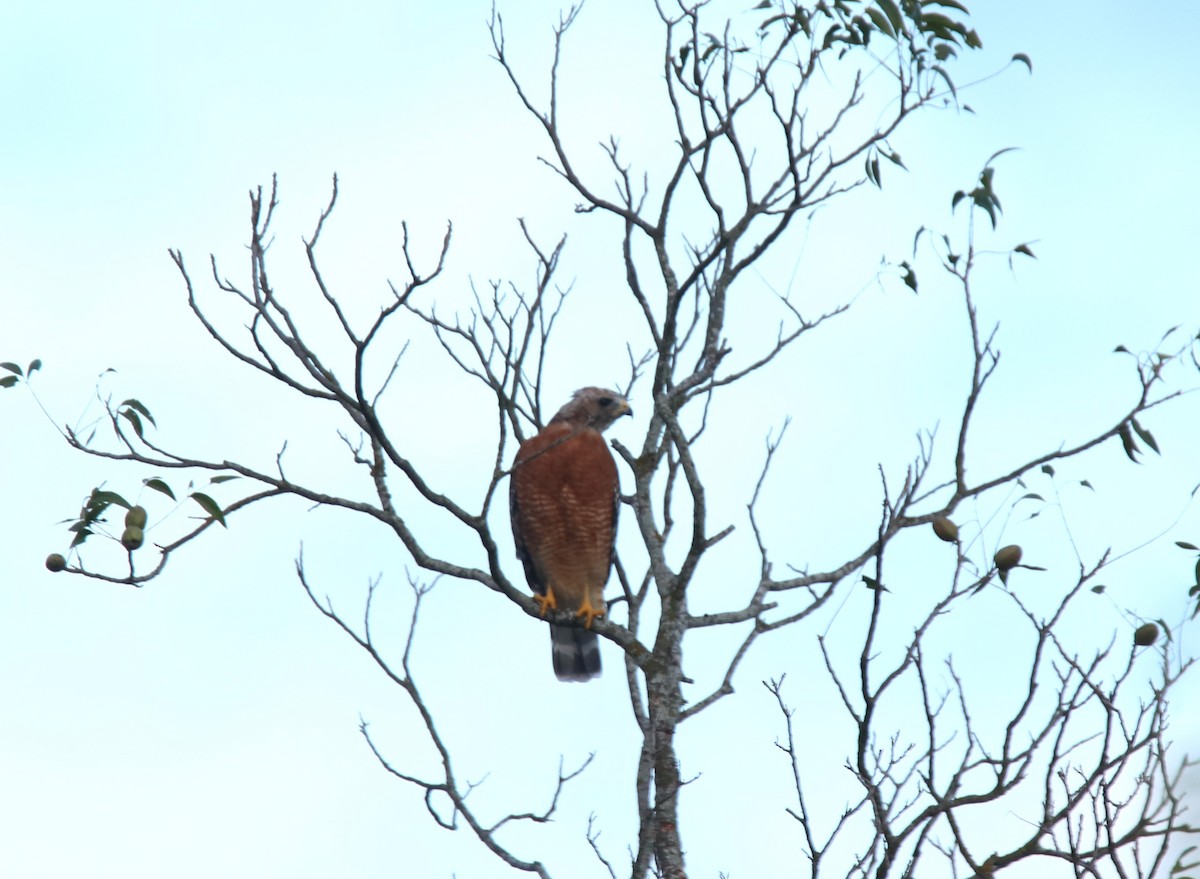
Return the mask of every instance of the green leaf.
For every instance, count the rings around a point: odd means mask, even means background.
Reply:
[[[928,230],[922,224],[918,229],[914,236],[913,243],[913,256],[916,257],[916,253],[919,245],[920,237]]]
[[[227,527],[224,515],[219,505],[209,496],[205,494],[197,492],[193,492],[189,496],[199,504],[209,516],[224,527]]]
[[[939,65],[932,65],[930,69],[940,75],[943,80],[946,84],[949,90],[957,102],[957,90],[952,80],[947,72]]]
[[[230,475],[221,475],[210,478],[210,484],[219,484],[241,478],[239,475]]]
[[[879,162],[877,157],[873,156],[867,156],[865,160],[865,173],[868,180],[878,188],[882,188],[879,177]]]
[[[1123,423],[1119,429],[1119,434],[1125,453],[1132,462],[1139,463],[1134,454],[1139,450],[1134,440],[1128,423]]]
[[[1140,438],[1157,454],[1161,454],[1157,444],[1150,432],[1141,426],[1135,419],[1130,419],[1134,429]]]
[[[18,383],[19,379],[16,375],[10,375],[0,378],[0,388],[10,388],[14,386]]]
[[[1032,63],[1030,57],[1024,53],[1017,53],[1012,56],[1011,62],[1019,62],[1025,64],[1029,72],[1032,73]]]
[[[879,591],[886,592],[890,591],[876,579],[863,574],[862,578],[868,588],[874,591]]]
[[[1054,468],[1049,464],[1045,464],[1040,468],[1041,472],[1053,478],[1055,474]]]
[[[97,506],[104,507],[114,504],[129,509],[132,505],[118,493],[106,490],[97,489],[93,490],[88,503],[89,509]]]
[[[1196,545],[1189,542],[1183,541],[1175,541],[1176,545],[1186,550],[1196,551],[1200,551],[1200,547],[1196,546]]]
[[[893,29],[893,34],[906,33],[907,31],[903,17],[898,6],[894,0],[877,0],[879,6],[886,15]]]
[[[980,175],[980,182],[982,190],[989,196],[994,196],[993,189],[993,184],[995,173],[995,168],[988,164],[982,171]]]
[[[42,368],[42,361],[39,359],[34,359],[27,368],[27,373],[30,374]]]
[[[1114,348],[1113,353],[1131,353],[1124,344],[1120,344]]]
[[[1020,148],[1014,147],[1006,147],[995,152],[989,157],[985,163],[985,173],[989,170],[992,163],[999,157],[1009,152],[1017,151]]]
[[[916,294],[918,291],[918,284],[915,272],[910,264],[906,260],[900,264],[905,273],[903,279],[904,283]]]
[[[143,480],[143,483],[146,487],[164,494],[173,500],[177,498],[167,483],[161,479],[156,477]]]
[[[23,376],[24,374],[21,369],[17,364],[10,362],[0,362],[0,368],[4,369],[19,376]]]
[[[866,10],[867,14],[878,29],[886,34],[890,37],[895,38],[896,32],[889,19],[884,12],[873,6]]]
[[[919,26],[922,32],[931,32],[943,40],[957,42],[960,35],[965,35],[966,30],[965,25],[939,13],[922,12],[919,22]]]
[[[757,9],[768,9],[772,7],[771,0],[764,0],[752,8]]]
[[[1090,490],[1095,491],[1094,486],[1087,480],[1085,479],[1080,481],[1080,485],[1089,489]]]
[[[136,412],[128,409],[119,411],[119,415],[129,421],[138,437],[143,438],[143,429],[140,417]]]
[[[1043,501],[1044,503],[1044,497],[1037,493],[1029,492],[1024,495],[1016,501],[1016,503],[1028,499]]]
[[[1091,592],[1097,594],[1101,594],[1105,591],[1106,587],[1105,585],[1096,585],[1091,588]]]
[[[1036,256],[1027,244],[1020,244],[1013,249],[1013,253],[1019,253],[1027,256],[1036,259]]]
[[[923,6],[935,5],[958,9],[965,14],[970,14],[968,9],[956,0],[924,0]]]
[[[127,399],[121,403],[121,407],[128,407],[135,410],[147,419],[150,423],[156,427],[156,422],[148,409],[139,401],[135,399]]]
[[[999,200],[991,189],[991,176],[989,172],[993,169],[987,168],[984,173],[984,180],[982,185],[971,192],[974,204],[987,212],[994,230],[997,223],[997,212],[1000,208]]]

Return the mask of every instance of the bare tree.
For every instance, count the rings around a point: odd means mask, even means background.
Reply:
[[[489,24],[496,59],[549,146],[545,162],[578,200],[578,211],[619,226],[627,295],[640,315],[622,391],[634,397],[645,429],[637,444],[614,441],[642,553],[617,558],[614,612],[593,628],[622,651],[631,710],[642,739],[634,778],[639,830],[624,862],[602,847],[592,826],[581,841],[608,875],[684,877],[686,832],[678,810],[687,777],[675,746],[679,727],[735,692],[740,665],[760,641],[781,631],[814,634],[817,614],[865,583],[872,597],[854,650],[815,639],[843,711],[844,750],[831,739],[819,755],[797,743],[796,714],[782,675],[765,683],[781,714],[779,746],[794,782],[795,800],[786,806],[801,830],[808,873],[852,876],[979,875],[1037,859],[1070,875],[1156,876],[1169,868],[1168,845],[1186,826],[1179,782],[1187,761],[1168,753],[1167,710],[1169,690],[1190,665],[1156,623],[1140,626],[1134,645],[1112,636],[1098,649],[1080,648],[1063,632],[1114,557],[1083,558],[1062,595],[1044,609],[1006,586],[1013,571],[1033,570],[1016,545],[986,550],[999,531],[984,521],[969,540],[950,517],[974,503],[1011,509],[1014,488],[1034,479],[1054,480],[1055,464],[1119,441],[1131,458],[1155,444],[1144,414],[1179,397],[1164,373],[1198,363],[1192,343],[1167,335],[1155,351],[1130,357],[1141,392],[1115,411],[1109,426],[983,476],[969,470],[975,413],[1000,362],[996,325],[981,320],[972,284],[987,253],[977,248],[976,221],[999,219],[992,156],[974,186],[955,193],[960,231],[918,234],[913,258],[882,270],[891,281],[917,289],[917,260],[933,261],[957,289],[971,369],[946,455],[944,432],[922,433],[911,461],[899,470],[881,466],[878,518],[857,550],[820,570],[770,547],[761,502],[784,431],[769,436],[761,466],[744,486],[746,519],[712,505],[706,489],[714,464],[702,455],[712,405],[752,376],[769,373],[796,342],[851,309],[851,299],[821,311],[801,296],[777,298],[782,319],[772,343],[735,355],[727,334],[759,263],[784,242],[796,219],[860,186],[881,185],[883,167],[904,165],[889,140],[915,116],[958,100],[948,64],[981,43],[955,3],[840,0],[827,4],[764,3],[749,26],[704,4],[660,2],[662,92],[672,119],[667,171],[660,175],[626,161],[615,136],[604,147],[612,171],[595,179],[584,172],[560,115],[559,73],[579,10],[569,9],[555,28],[548,97],[539,102],[509,51],[500,13]],[[251,192],[249,272],[234,281],[211,260],[212,283],[241,309],[243,326],[230,329],[217,319],[179,251],[171,251],[196,318],[227,354],[332,412],[349,455],[372,488],[371,500],[288,478],[281,451],[273,469],[179,452],[157,438],[150,409],[137,399],[106,403],[110,433],[97,439],[63,428],[68,444],[89,455],[222,480],[239,476],[255,487],[229,504],[192,490],[206,520],[147,553],[140,510],[112,490],[94,490],[76,522],[72,558],[51,557],[50,566],[94,579],[139,586],[161,575],[169,558],[214,525],[267,498],[290,496],[374,518],[393,532],[416,568],[408,641],[397,660],[372,632],[372,589],[360,619],[337,612],[297,559],[296,574],[316,607],[346,633],[410,699],[441,762],[435,775],[419,775],[361,731],[385,770],[420,790],[437,825],[467,828],[506,865],[549,877],[539,856],[510,841],[510,826],[548,821],[583,766],[561,766],[548,804],[498,815],[477,809],[410,662],[423,599],[440,577],[498,593],[532,618],[544,612],[517,578],[505,535],[495,530],[514,446],[546,421],[547,345],[570,298],[556,280],[565,238],[547,247],[522,223],[537,279],[530,289],[494,282],[466,318],[440,315],[422,294],[442,280],[452,238],[423,260],[404,240],[405,280],[369,322],[356,323],[318,262],[318,245],[339,196],[335,177],[332,195],[305,244],[308,270],[342,346],[318,346],[293,312],[302,293],[277,289],[267,268],[277,185]],[[432,333],[453,369],[471,377],[496,405],[492,476],[471,500],[451,496],[409,458],[389,427],[387,393],[404,366],[385,329]],[[996,708],[959,670],[963,654],[944,648],[944,630],[979,595],[1016,627],[1007,663],[1021,694]],[[888,549],[913,528],[930,529],[955,549],[955,562],[921,604],[897,611]],[[702,612],[689,597],[702,563],[740,525],[753,534],[758,576],[727,588],[728,606]],[[131,510],[121,537],[128,552],[128,574],[86,568],[80,547],[116,507]],[[720,626],[734,639],[717,676],[688,676],[687,636]],[[858,792],[837,806],[805,785],[817,762],[844,762]],[[434,510],[448,516],[472,549],[449,557],[430,549],[419,524]],[[998,810],[1019,812],[1028,831],[1002,840],[987,821]],[[999,256],[1032,258],[1030,246],[1018,243]],[[579,625],[571,613],[545,613],[557,625]],[[176,498],[168,481],[154,477],[145,485]],[[27,374],[9,363],[9,387]],[[1151,673],[1142,656],[1161,659]]]

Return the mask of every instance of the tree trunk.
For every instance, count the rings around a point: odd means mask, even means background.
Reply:
[[[653,768],[652,810],[644,818],[650,820],[654,844],[654,858],[661,875],[667,879],[686,879],[683,850],[678,825],[678,804],[681,787],[680,770],[674,745],[674,739],[682,702],[680,649],[686,614],[681,596],[674,595],[664,600],[664,613],[655,650],[654,666],[647,674],[649,724],[642,754]]]

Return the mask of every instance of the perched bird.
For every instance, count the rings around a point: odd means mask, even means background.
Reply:
[[[524,566],[527,579],[544,614],[547,609],[570,610],[583,620],[583,627],[551,624],[553,670],[560,681],[586,681],[601,674],[598,637],[590,628],[595,617],[606,614],[603,591],[611,569],[620,497],[617,469],[609,448],[600,434],[621,416],[633,414],[627,399],[610,390],[589,387],[578,390],[539,433],[521,444],[513,463],[510,486],[510,512],[517,553]]]

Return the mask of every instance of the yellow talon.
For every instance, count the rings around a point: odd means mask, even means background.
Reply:
[[[584,618],[585,628],[591,628],[595,618],[606,615],[605,609],[596,609],[586,597],[583,603],[579,610],[576,612],[576,616]]]
[[[536,594],[532,597],[539,605],[539,616],[544,617],[547,610],[557,610],[557,601],[552,589],[548,588],[544,594]]]

